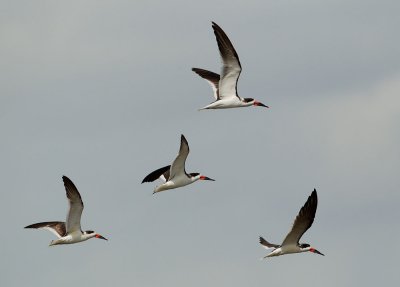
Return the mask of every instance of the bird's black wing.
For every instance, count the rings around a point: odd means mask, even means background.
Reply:
[[[147,182],[152,182],[161,177],[161,176],[165,176],[164,177],[167,182],[169,178],[170,169],[170,165],[163,167],[156,170],[147,175],[143,180],[142,183]]]

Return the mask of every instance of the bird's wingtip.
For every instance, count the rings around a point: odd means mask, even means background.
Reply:
[[[62,178],[63,182],[72,182],[70,178],[65,175],[63,175]]]
[[[182,133],[181,135],[181,141],[186,142],[184,143],[188,144],[188,142],[186,138]]]

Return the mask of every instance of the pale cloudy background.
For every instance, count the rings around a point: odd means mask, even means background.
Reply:
[[[397,286],[400,281],[398,259],[400,255],[399,239],[400,97],[400,1],[185,1],[0,1],[0,140],[1,208],[0,286],[192,286]],[[216,21],[228,34],[240,55],[243,71],[239,84],[240,96],[258,98],[272,109],[253,108],[219,111],[196,111],[213,100],[209,86],[189,69],[196,67],[219,71],[219,56],[210,21]],[[69,246],[47,247],[54,235],[44,231],[24,230],[23,226],[40,221],[65,219],[67,203],[61,177],[65,173],[78,187],[85,203],[82,229],[92,229],[109,238],[108,242],[96,240]],[[280,244],[297,213],[314,187],[318,190],[319,204],[315,223],[302,239],[325,253],[325,257],[312,254],[290,255],[259,261],[267,253],[258,243],[258,235]],[[147,173],[172,161],[178,152],[181,132],[187,137],[191,150],[187,165],[188,172],[200,172],[217,180],[213,182],[198,182],[184,188],[151,195],[155,184],[139,184]]]

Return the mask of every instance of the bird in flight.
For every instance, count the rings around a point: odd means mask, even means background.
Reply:
[[[325,255],[320,252],[306,243],[299,243],[299,241],[302,236],[311,226],[314,220],[318,202],[317,193],[315,188],[304,205],[300,210],[295,220],[292,228],[283,241],[281,245],[273,244],[267,241],[262,237],[258,238],[261,245],[268,249],[274,249],[268,254],[263,258],[269,257],[278,256],[286,254],[306,252],[310,252],[315,253],[321,255]]]
[[[242,69],[241,66],[238,55],[227,35],[225,33],[216,23],[212,22],[212,26],[217,42],[222,62],[221,75],[199,68],[192,68],[192,70],[207,81],[212,86],[215,101],[199,110],[210,109],[219,109],[243,107],[254,106],[269,107],[252,98],[243,98],[238,95],[237,90],[237,83]]]
[[[84,206],[82,201],[81,196],[73,182],[68,178],[68,177],[64,176],[62,177],[64,184],[65,188],[67,197],[69,202],[69,210],[67,215],[66,222],[56,221],[42,222],[30,225],[24,228],[44,229],[48,230],[54,234],[59,238],[51,241],[50,246],[54,245],[65,244],[71,244],[80,242],[85,241],[91,238],[96,238],[106,240],[108,240],[96,232],[90,230],[82,231],[80,222]]]
[[[189,146],[187,141],[183,134],[181,137],[181,141],[179,153],[171,165],[166,166],[158,169],[152,172],[143,179],[142,183],[147,182],[152,182],[158,179],[160,179],[165,182],[155,188],[153,194],[159,192],[170,189],[181,187],[192,183],[198,180],[208,180],[213,181],[215,180],[205,176],[198,173],[186,173],[185,168],[185,164],[187,157],[189,153]]]

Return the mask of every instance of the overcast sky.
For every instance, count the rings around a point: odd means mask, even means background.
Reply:
[[[186,1],[0,1],[0,140],[1,208],[0,286],[139,286],[143,287],[266,286],[397,286],[400,281],[399,269],[400,135],[400,1]],[[240,96],[255,98],[272,108],[249,108],[214,111],[196,111],[212,101],[212,92],[207,83],[191,71],[192,66],[219,72],[220,59],[210,21],[218,23],[231,39],[239,55],[243,69],[238,87]],[[65,220],[67,204],[61,175],[69,176],[79,189],[85,204],[81,228],[95,231],[108,238],[109,242],[93,239],[80,244],[47,247],[54,236],[47,231],[25,230],[23,226],[42,221]],[[314,224],[302,239],[326,255],[298,254],[260,260],[268,252],[258,244],[258,235],[279,244],[289,230],[296,215],[314,188],[318,190],[319,204]],[[186,166],[187,172],[198,172],[215,179],[152,195],[156,183],[139,184],[149,172],[171,163],[178,151],[181,133],[186,136],[191,149]]]

